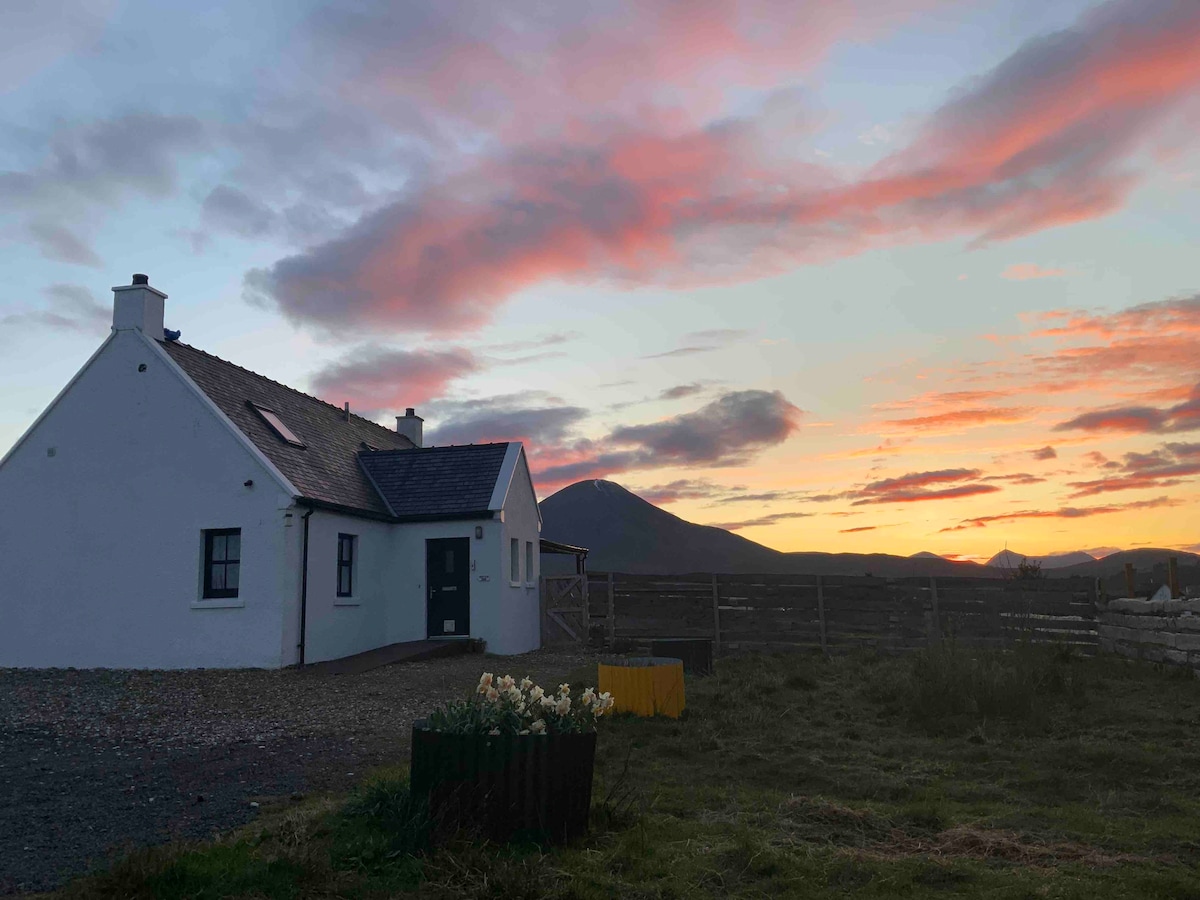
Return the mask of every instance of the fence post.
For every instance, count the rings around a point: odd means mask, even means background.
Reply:
[[[932,613],[932,619],[930,632],[928,636],[929,643],[933,644],[940,643],[942,636],[939,607],[937,583],[935,577],[930,577],[930,586]]]
[[[713,641],[713,651],[714,657],[720,653],[721,643],[718,579],[716,573],[712,573],[712,603],[714,636]]]
[[[610,571],[607,576],[608,608],[608,627],[609,645],[610,649],[615,649],[615,605],[614,574]]]
[[[1174,556],[1168,558],[1168,583],[1172,599],[1178,598],[1180,595],[1178,575],[1178,558]]]
[[[828,654],[824,588],[822,577],[818,574],[816,578],[820,639],[821,650],[823,654]]]
[[[545,575],[540,575],[539,580],[539,647],[543,644],[545,640],[546,623],[548,602],[547,597],[547,584]]]
[[[1132,563],[1128,562],[1124,564],[1124,569],[1127,591],[1126,597],[1131,598],[1135,597],[1135,584],[1134,567]]]

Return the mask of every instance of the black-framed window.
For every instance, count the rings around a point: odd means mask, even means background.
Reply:
[[[353,593],[353,579],[357,536],[348,534],[338,534],[338,562],[337,571],[338,575],[337,592],[337,597],[350,597]]]
[[[204,599],[238,598],[240,579],[240,529],[235,528],[204,530],[204,561],[203,594]]]

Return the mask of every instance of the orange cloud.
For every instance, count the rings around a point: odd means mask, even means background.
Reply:
[[[1063,507],[1053,510],[1026,510],[1012,513],[978,517],[963,520],[959,525],[941,528],[939,532],[950,532],[973,528],[982,528],[997,522],[1053,518],[1074,519],[1111,514],[1133,510],[1152,509],[1182,505],[1183,501],[1172,499],[1165,496],[1151,500],[1138,501],[1120,505],[1078,508],[1072,507]]]
[[[1086,412],[1055,426],[1055,431],[1078,430],[1093,432],[1143,433],[1182,432],[1200,429],[1200,383],[1191,390],[1188,400],[1166,409],[1154,407],[1119,407]]]
[[[859,497],[850,505],[857,506],[870,504],[905,503],[959,498],[995,492],[999,490],[996,486],[978,483],[956,484],[956,482],[974,481],[980,477],[980,470],[962,468],[910,473],[903,476],[873,482],[848,495]],[[954,484],[952,487],[936,488],[946,484]]]
[[[1029,408],[972,408],[904,419],[883,421],[880,426],[901,430],[935,431],[941,433],[952,432],[974,427],[1004,423],[1026,422],[1035,416],[1036,410]]]
[[[1134,452],[1125,454],[1119,475],[1086,481],[1070,482],[1069,486],[1075,489],[1072,498],[1092,496],[1115,491],[1146,489],[1158,489],[1177,485],[1191,480],[1200,475],[1200,443],[1165,443],[1151,453]]]

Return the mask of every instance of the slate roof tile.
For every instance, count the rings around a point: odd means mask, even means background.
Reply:
[[[379,515],[387,515],[387,508],[358,463],[357,456],[364,444],[379,450],[404,450],[414,448],[409,438],[352,413],[347,422],[343,409],[289,387],[203,351],[176,341],[164,341],[159,344],[196,384],[306,498]],[[293,433],[305,444],[303,448],[292,446],[279,437],[248,402],[273,410]]]
[[[361,451],[358,456],[361,463],[397,518],[453,517],[486,514],[508,447],[508,443],[484,444],[421,448],[401,451]]]

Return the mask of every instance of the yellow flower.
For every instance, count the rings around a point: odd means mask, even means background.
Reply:
[[[489,702],[496,702],[499,698],[500,694],[495,687],[488,687],[486,690],[486,697]]]
[[[583,706],[591,706],[596,698],[592,688],[588,688],[581,696],[580,701]]]
[[[555,710],[560,716],[569,713],[571,706],[570,698],[565,696],[560,698],[555,706]]]
[[[510,675],[506,675],[501,678],[498,686],[501,691],[506,691],[512,687],[515,683],[514,679]]]
[[[570,687],[568,683],[564,683],[559,685],[559,692],[560,696],[566,696],[570,694]]]
[[[521,680],[519,687],[523,691],[528,691],[533,685],[532,680],[527,676]]]
[[[534,734],[540,734],[545,732],[546,728],[545,720],[539,719],[530,724],[530,732]]]
[[[534,686],[530,692],[530,702],[536,702],[542,699],[545,693],[543,688],[539,686]]]

